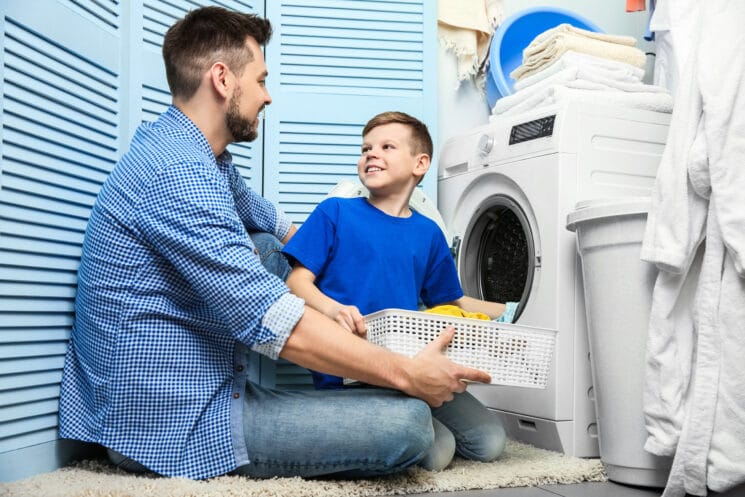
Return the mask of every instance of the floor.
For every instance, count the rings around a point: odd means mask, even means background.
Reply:
[[[412,494],[408,497],[548,497],[659,497],[663,489],[654,489],[622,485],[611,482],[601,483],[588,483],[583,483],[567,485],[550,485],[534,487],[525,487],[511,488],[440,493]],[[728,497],[745,497],[745,484],[723,494],[715,494],[710,491],[709,496]]]

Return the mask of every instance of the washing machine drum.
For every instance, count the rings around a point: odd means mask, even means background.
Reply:
[[[529,295],[535,269],[535,244],[525,214],[518,204],[508,197],[494,196],[484,203],[470,222],[458,251],[458,266],[464,292],[468,295],[485,300],[497,302],[519,302],[514,321],[518,319]]]

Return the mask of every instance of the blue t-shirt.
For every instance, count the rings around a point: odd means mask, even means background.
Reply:
[[[446,239],[437,225],[430,219],[414,211],[409,218],[393,217],[372,206],[365,197],[345,198],[333,197],[321,202],[285,247],[284,252],[316,275],[315,285],[326,295],[345,305],[355,305],[363,315],[388,308],[418,310],[420,299],[428,307],[455,300],[463,296],[457,273]],[[333,376],[313,374],[316,387],[340,386],[341,379]]]

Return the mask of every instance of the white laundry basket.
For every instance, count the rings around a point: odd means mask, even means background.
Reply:
[[[647,435],[642,412],[642,402],[647,334],[653,287],[657,271],[654,266],[641,260],[640,253],[648,211],[652,202],[647,198],[632,197],[579,202],[567,218],[567,229],[576,231],[579,251],[581,257],[594,393],[599,432],[600,455],[610,480],[638,486],[662,487],[666,485],[671,459],[648,454],[643,448]]]
[[[447,326],[455,327],[456,333],[444,354],[455,362],[485,371],[491,375],[491,384],[532,388],[545,388],[550,372],[555,344],[556,331],[476,319],[397,309],[385,309],[365,316],[368,341],[408,356],[414,356],[437,337]]]

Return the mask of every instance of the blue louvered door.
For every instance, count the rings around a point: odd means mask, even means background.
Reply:
[[[274,25],[274,37],[267,49],[268,85],[275,102],[267,111],[267,126],[272,138],[265,148],[265,195],[283,208],[297,224],[302,223],[313,208],[342,177],[356,179],[356,165],[361,143],[361,131],[368,119],[380,111],[399,110],[419,117],[435,129],[437,88],[436,2],[421,0],[274,0],[267,3],[267,15]],[[426,193],[435,198],[436,173],[428,175],[423,183]]]
[[[356,166],[361,144],[361,132],[368,119],[381,111],[398,110],[412,114],[427,123],[436,139],[437,91],[436,2],[421,0],[273,0],[267,2],[267,15],[274,25],[273,39],[267,48],[268,86],[275,103],[267,109],[266,120],[268,139],[265,143],[264,194],[282,208],[298,226],[341,178],[357,179]],[[276,363],[276,375],[273,383],[271,366],[266,360],[263,369],[265,381],[282,388],[308,388],[312,386],[310,375],[303,369],[281,360]],[[425,193],[436,199],[436,164],[422,182]]]
[[[72,322],[78,260],[88,213],[100,186],[119,153],[122,88],[120,75],[121,11],[116,2],[77,0],[64,1],[36,0],[32,8],[28,2],[5,1],[0,3],[2,42],[2,129],[0,177],[0,480],[26,475],[28,467],[54,467],[57,433],[57,409],[61,369]]]
[[[170,103],[160,52],[163,36],[168,27],[190,9],[210,3],[269,16],[276,32],[266,52],[273,105],[267,109],[264,131],[256,142],[229,146],[239,168],[252,187],[280,205],[298,225],[334,184],[344,177],[354,177],[362,125],[375,113],[392,108],[409,112],[429,122],[436,138],[436,2],[403,0],[393,1],[350,1],[146,0],[0,0],[2,102],[0,140],[0,427],[0,482],[52,469],[91,448],[57,439],[57,411],[61,370],[71,327],[80,249],[89,212],[100,187],[141,121],[155,119]],[[274,363],[263,361],[261,378],[264,383],[291,386],[309,384],[305,370],[287,364],[274,381]],[[433,199],[436,174],[430,174],[423,185]]]

